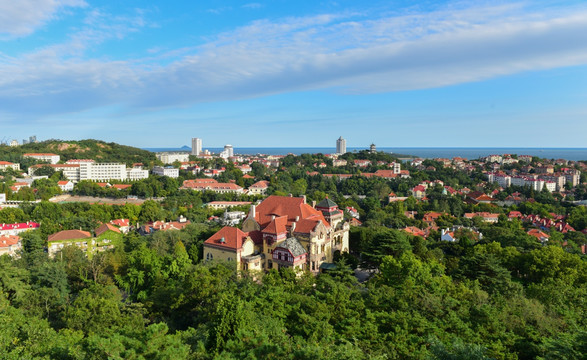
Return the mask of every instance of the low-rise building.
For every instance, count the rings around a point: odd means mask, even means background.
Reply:
[[[12,163],[7,161],[0,161],[0,171],[4,171],[10,168],[11,169],[18,171],[20,170],[20,164],[16,163]]]
[[[244,189],[241,187],[233,183],[219,183],[213,179],[205,179],[206,181],[201,181],[202,179],[197,179],[193,180],[185,180],[183,183],[182,189],[187,189],[199,191],[212,191],[218,193],[244,193]]]
[[[40,224],[32,221],[28,221],[24,223],[18,223],[8,224],[4,223],[0,224],[0,235],[17,235],[23,232],[40,228]]]
[[[181,163],[181,162],[185,162],[189,161],[189,153],[185,152],[162,152],[156,154],[157,159],[164,163],[165,164],[172,164],[177,161]]]
[[[18,256],[18,253],[22,248],[21,238],[17,235],[0,235],[0,256],[4,255],[8,255],[12,257]]]
[[[165,176],[173,178],[178,178],[179,176],[179,169],[171,167],[171,166],[164,167],[160,166],[155,166],[152,171],[153,173],[154,174],[162,176]]]
[[[110,224],[103,224],[94,231],[95,237],[89,231],[75,230],[64,230],[49,236],[47,242],[49,257],[53,257],[66,246],[75,246],[82,250],[86,255],[90,257],[96,252],[111,249],[120,244],[122,240],[122,235],[119,229]]]
[[[56,154],[50,153],[27,153],[22,156],[26,158],[31,158],[40,161],[46,162],[52,164],[57,164],[60,160],[60,156]]]
[[[208,203],[207,202],[207,206],[212,208],[215,209],[226,209],[231,207],[240,206],[244,206],[252,204],[250,203],[252,202],[238,201],[213,201]]]
[[[58,185],[63,192],[69,192],[73,190],[74,188],[74,183],[68,180],[64,180],[66,181],[58,181],[57,185]]]
[[[249,194],[254,195],[265,195],[270,184],[269,181],[263,180],[261,180],[251,185],[248,189]]]

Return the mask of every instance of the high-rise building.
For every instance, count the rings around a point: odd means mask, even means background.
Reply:
[[[341,137],[343,136],[340,136],[338,140],[337,138],[336,145],[336,153],[339,154],[345,154],[346,152],[346,140]]]
[[[191,154],[197,156],[199,156],[202,151],[202,139],[198,138],[192,138],[192,150]]]
[[[229,158],[230,157],[234,156],[234,150],[232,146],[233,145],[228,144],[224,146],[224,149],[227,153]]]

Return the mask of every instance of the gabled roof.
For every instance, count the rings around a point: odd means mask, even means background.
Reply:
[[[305,203],[303,198],[279,196],[272,195],[267,198],[256,207],[255,215],[255,219],[262,228],[268,225],[271,221],[273,216],[287,216],[288,223],[289,225],[296,220],[307,219],[314,216],[317,220],[321,220],[328,227],[330,226],[320,211],[313,208],[309,205]]]
[[[110,222],[111,224],[122,227],[125,227],[130,225],[130,220],[128,219],[115,219]]]
[[[116,227],[110,224],[106,223],[104,224],[103,224],[95,230],[95,235],[98,236],[99,236],[107,231],[113,231],[117,233],[120,233],[120,230]]]
[[[321,219],[317,217],[313,216],[305,219],[300,219],[300,220],[296,222],[296,226],[294,230],[294,232],[299,233],[303,233],[307,234],[313,232],[316,227],[321,220],[324,225],[328,226],[328,223],[327,223]]]
[[[263,233],[276,234],[281,234],[286,232],[287,231],[286,227],[287,223],[287,216],[279,216],[281,217],[277,217],[268,224],[262,231]]]
[[[83,239],[92,237],[90,233],[86,231],[78,230],[64,230],[48,236],[48,242],[68,240]]]
[[[224,248],[228,250],[236,251],[242,248],[242,246],[248,235],[248,234],[237,228],[233,227],[225,226],[205,241],[204,244],[207,245]]]
[[[8,247],[12,245],[16,245],[20,240],[20,237],[15,235],[3,235],[5,236],[0,236],[0,248],[3,247]]]
[[[262,180],[251,185],[250,188],[265,188],[269,187],[270,183],[268,182],[270,181]]]
[[[306,250],[295,237],[290,237],[285,240],[277,245],[276,248],[280,248],[288,250],[292,255],[294,257],[298,257],[308,252]]]

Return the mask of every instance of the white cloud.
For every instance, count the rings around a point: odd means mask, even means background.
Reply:
[[[189,105],[194,103],[248,98],[293,91],[324,89],[354,93],[367,93],[410,90],[445,86],[487,79],[519,72],[587,64],[587,10],[526,12],[518,5],[439,10],[433,13],[384,14],[374,19],[358,14],[340,14],[284,19],[280,21],[257,21],[228,33],[224,33],[195,50],[188,45],[177,53],[180,57],[170,65],[157,65],[154,59],[166,57],[164,53],[131,61],[86,60],[70,50],[75,43],[83,54],[89,43],[102,41],[110,37],[124,37],[128,32],[140,30],[141,20],[106,23],[100,13],[94,14],[99,21],[72,37],[72,42],[62,46],[50,47],[17,59],[0,58],[0,108],[13,112],[55,113],[79,110],[116,103],[128,104],[139,108]]]
[[[243,8],[253,9],[257,9],[262,7],[262,4],[258,3],[248,3],[241,6]]]
[[[87,4],[82,0],[0,0],[0,34],[5,34],[11,37],[16,37],[28,35],[32,33],[38,28],[55,17],[57,12],[62,9],[68,7],[83,7]]]

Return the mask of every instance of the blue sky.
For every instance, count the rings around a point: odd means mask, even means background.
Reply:
[[[587,147],[587,5],[582,1],[376,1],[226,1],[218,0],[184,1],[0,0],[0,139],[22,139],[34,134],[40,139],[99,139],[142,147],[169,147],[189,144],[191,136],[203,138],[204,147],[217,147],[229,143],[237,147],[332,146],[341,134],[350,146],[365,146],[373,142],[382,147],[462,146]]]

